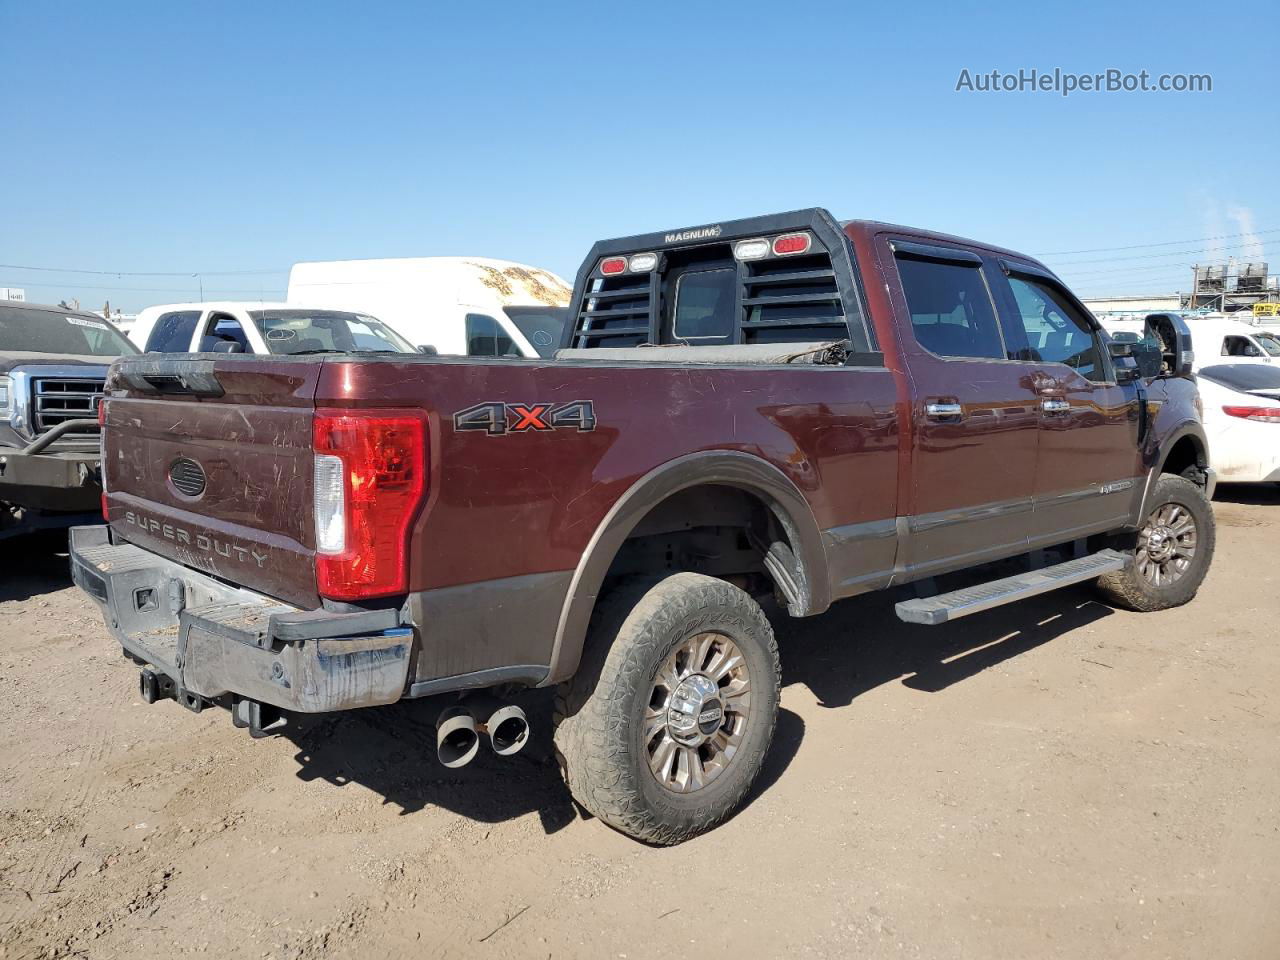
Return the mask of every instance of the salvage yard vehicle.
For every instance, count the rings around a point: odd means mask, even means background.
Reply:
[[[424,257],[335,261],[297,262],[290,271],[287,299],[291,302],[321,303],[335,307],[370,312],[391,323],[418,345],[434,347],[440,354],[480,356],[550,357],[560,345],[568,312],[566,308],[572,289],[561,277],[549,271],[509,261],[487,258],[451,257]]]
[[[983,243],[877,222],[839,222],[815,209],[597,242],[578,273],[562,348],[551,360],[408,356],[126,358],[113,365],[104,410],[107,527],[76,529],[71,540],[74,580],[102,606],[109,628],[138,666],[145,699],[172,697],[194,711],[219,703],[255,735],[281,728],[291,713],[336,711],[458,691],[490,690],[489,702],[461,699],[439,715],[438,755],[451,766],[469,761],[482,733],[501,754],[528,737],[503,695],[512,687],[557,687],[555,747],[573,797],[610,826],[651,843],[675,843],[722,823],[742,801],[771,743],[780,697],[779,650],[759,599],[771,597],[792,617],[819,615],[837,599],[914,582],[919,594],[895,606],[904,622],[935,625],[1070,584],[1093,582],[1116,604],[1146,612],[1184,604],[1196,594],[1215,549],[1210,469],[1185,337],[1174,336],[1168,362],[1142,377],[1127,344],[1112,344],[1077,298],[1037,260]],[[1029,569],[949,592],[930,591],[934,577],[1027,554]]]
[[[1204,410],[1204,424],[1221,483],[1280,482],[1280,366],[1264,366],[1236,363],[1232,357],[1230,362],[1203,367],[1198,372],[1198,383]]]
[[[0,539],[41,529],[61,529],[93,521],[100,507],[98,407],[103,391],[109,362],[117,356],[137,353],[124,336],[96,315],[24,302],[0,300]]]
[[[416,349],[392,329],[374,317],[348,311],[255,301],[190,303],[159,305],[142,309],[128,335],[138,347],[149,353],[230,353],[285,354],[325,352],[378,352],[411,353]]]
[[[1159,340],[1159,333],[1152,330],[1153,324],[1168,324],[1177,323],[1185,327],[1190,334],[1195,355],[1194,370],[1206,365],[1250,363],[1280,363],[1280,337],[1274,332],[1221,314],[1187,318],[1175,313],[1153,313],[1144,318],[1117,320],[1102,318],[1102,325],[1112,336],[1118,338],[1124,334],[1135,334],[1141,339],[1155,334]]]
[[[1209,320],[1197,320],[1192,328],[1199,366],[1211,364],[1267,363],[1280,363],[1280,337],[1271,331],[1251,325],[1229,320],[1216,323]]]

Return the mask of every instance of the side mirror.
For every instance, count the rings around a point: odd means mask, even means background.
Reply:
[[[235,341],[220,341],[213,346],[213,352],[231,354],[240,353],[244,353],[244,347],[239,343]]]
[[[1172,375],[1179,377],[1189,377],[1192,373],[1195,357],[1191,332],[1185,321],[1179,316],[1174,315],[1170,317],[1173,334],[1173,354]]]
[[[1142,374],[1135,359],[1129,356],[1114,359],[1114,363],[1116,382],[1121,385],[1134,383],[1142,379]]]
[[[1138,363],[1133,354],[1133,348],[1139,345],[1129,340],[1120,341],[1110,340],[1108,344],[1108,351],[1112,359],[1116,382],[1121,385],[1137,382],[1142,376]]]
[[[1161,363],[1161,374],[1166,376],[1181,377],[1191,377],[1195,356],[1192,347],[1192,334],[1184,318],[1175,313],[1148,314],[1145,324],[1148,338],[1152,338],[1159,342],[1162,354]]]
[[[432,345],[420,345],[416,348],[418,353],[430,356],[438,356],[438,351],[436,347]]]
[[[1154,378],[1160,374],[1162,363],[1161,351],[1155,343],[1149,340],[1126,339],[1122,340],[1112,340],[1108,342],[1108,349],[1113,361],[1117,383],[1131,383],[1144,378]],[[1126,337],[1135,336],[1127,333]]]

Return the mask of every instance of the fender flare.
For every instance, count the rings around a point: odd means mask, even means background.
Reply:
[[[640,478],[615,502],[590,539],[574,572],[559,618],[548,674],[542,686],[567,680],[577,669],[586,640],[590,619],[606,574],[625,539],[652,508],[674,494],[691,487],[707,485],[732,486],[758,496],[771,509],[795,548],[793,579],[795,597],[788,609],[795,617],[822,613],[831,603],[825,551],[820,531],[804,494],[781,470],[759,457],[737,451],[704,451],[680,457],[661,465]]]
[[[1150,497],[1155,484],[1162,472],[1168,457],[1173,448],[1182,440],[1189,437],[1193,440],[1203,461],[1210,470],[1210,481],[1212,485],[1212,474],[1208,442],[1201,423],[1195,420],[1186,420],[1173,429],[1167,437],[1163,438],[1156,449],[1152,467],[1148,472],[1135,526],[1140,526],[1146,518],[1150,508]]]

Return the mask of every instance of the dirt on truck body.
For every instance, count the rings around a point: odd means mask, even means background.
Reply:
[[[558,686],[555,745],[573,797],[610,825],[649,842],[674,843],[716,825],[734,810],[755,777],[770,742],[780,697],[778,646],[756,599],[771,594],[793,617],[819,615],[836,599],[917,581],[920,597],[897,605],[902,621],[933,624],[1086,580],[1130,609],[1160,610],[1192,599],[1211,561],[1215,533],[1207,499],[1214,483],[1190,377],[1190,339],[1175,327],[1161,343],[1112,344],[1079,300],[1036,260],[984,244],[887,224],[837,221],[816,209],[597,243],[578,274],[564,346],[552,360],[379,356],[127,358],[113,365],[106,391],[104,454],[109,527],[73,531],[73,573],[136,663],[145,700],[173,698],[194,710],[221,703],[255,735],[278,729],[292,712],[321,713],[444,693],[464,693],[438,720],[440,760],[460,766],[487,740],[499,753],[517,751],[529,735],[522,713],[500,697],[513,686]],[[932,577],[1027,554],[1027,568],[973,588],[937,595]]]

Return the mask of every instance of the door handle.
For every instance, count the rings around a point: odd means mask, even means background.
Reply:
[[[930,402],[925,405],[926,416],[931,419],[957,419],[962,417],[963,411],[961,404],[952,402]]]
[[[1043,398],[1040,405],[1042,412],[1048,415],[1059,415],[1067,413],[1071,409],[1071,405],[1067,400],[1059,398]]]

